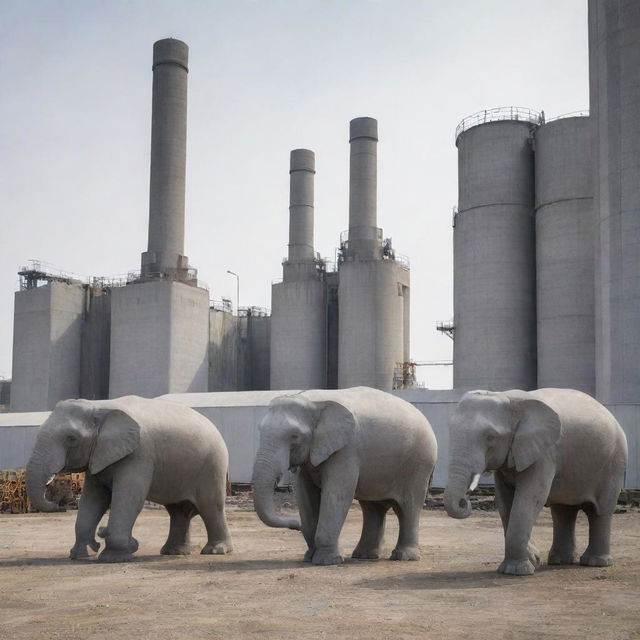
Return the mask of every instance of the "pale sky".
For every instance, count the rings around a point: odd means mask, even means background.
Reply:
[[[240,274],[240,304],[270,307],[271,281],[281,277],[281,260],[288,250],[288,152],[301,146],[316,152],[315,250],[333,259],[340,232],[348,227],[349,120],[368,115],[378,120],[378,223],[397,251],[411,259],[411,356],[418,361],[451,360],[452,342],[435,331],[436,321],[452,318],[452,207],[457,203],[457,160],[453,133],[460,119],[481,109],[509,105],[543,109],[549,117],[588,108],[587,0],[180,0],[43,1],[1,0],[0,11],[0,375],[11,377],[13,299],[19,267],[34,258],[80,275],[116,276],[138,268],[147,242],[152,42],[169,36],[183,40],[190,46],[185,251],[214,299],[235,298],[235,280],[226,269]],[[429,388],[450,387],[451,368],[421,367],[419,375]]]

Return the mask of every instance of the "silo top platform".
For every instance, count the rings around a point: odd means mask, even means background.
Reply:
[[[459,137],[462,133],[478,125],[499,121],[519,121],[539,125],[544,122],[544,117],[542,113],[528,108],[509,106],[489,109],[478,112],[466,117],[460,122],[456,128],[455,136],[456,144]]]

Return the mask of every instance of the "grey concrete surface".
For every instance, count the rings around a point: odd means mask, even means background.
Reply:
[[[377,237],[377,159],[378,128],[376,119],[368,117],[354,118],[350,123],[350,169],[349,192],[349,254],[365,259],[376,258],[379,251],[379,244]]]
[[[247,320],[247,341],[248,359],[246,367],[246,380],[244,388],[250,391],[270,390],[271,328],[272,317],[265,315],[248,315]]]
[[[184,256],[185,186],[186,161],[188,48],[183,41],[169,38],[157,41],[153,49],[153,86],[148,248],[142,256],[142,275],[167,274],[176,276],[188,267],[188,261]]]
[[[341,263],[339,269],[338,310],[339,316],[338,377],[338,388],[344,388],[362,385],[389,391],[393,388],[393,378],[396,365],[409,358],[406,350],[408,342],[403,333],[409,324],[405,317],[408,306],[403,297],[409,286],[409,271],[392,260],[347,261]]]
[[[178,282],[159,280],[133,284],[113,290],[112,295],[110,370],[110,398],[131,394],[152,397],[171,392],[203,392],[207,390],[208,380],[209,321],[209,300],[207,291]]]
[[[491,389],[496,390],[513,388],[532,389],[536,387],[536,350],[534,209],[534,159],[530,141],[532,125],[524,121],[506,120],[478,125],[461,133],[457,139],[459,170],[459,198],[454,230],[454,387]]]
[[[245,373],[239,369],[240,362],[244,357],[244,346],[241,341],[238,318],[229,312],[214,309],[210,309],[209,322],[209,372],[208,391],[218,392],[239,390]]]
[[[592,191],[593,167],[591,160],[591,130],[589,117],[569,117],[550,122],[537,129],[535,137],[536,248],[537,309],[537,386],[579,389],[591,395],[595,394],[595,351],[594,256],[593,241],[594,217]]]
[[[13,348],[12,387],[10,403],[11,411],[38,411],[50,409],[61,399],[78,396],[80,384],[81,344],[85,291],[83,285],[52,282],[46,286],[16,292],[15,297]]]
[[[305,389],[326,387],[327,321],[326,285],[318,264],[314,248],[314,190],[315,156],[311,150],[297,149],[291,152],[290,163],[289,251],[287,260],[283,265],[283,281],[272,284],[270,366],[270,384],[272,389],[286,389],[294,387]]]
[[[589,42],[590,108],[593,127],[594,155],[594,199],[597,215],[596,256],[596,394],[601,401],[612,403],[637,401],[640,388],[640,208],[640,31],[640,3],[628,0],[589,0]]]
[[[271,389],[288,389],[295,387],[302,389],[325,388],[327,383],[326,361],[327,357],[327,308],[326,285],[322,279],[297,281],[272,284],[271,377]]]
[[[88,287],[85,309],[82,327],[81,364],[79,397],[92,400],[97,399],[105,399],[109,397],[109,368],[111,329],[111,290],[99,287]]]
[[[289,261],[313,261],[315,257],[314,248],[314,191],[315,155],[313,151],[305,149],[296,149],[291,151],[290,158],[290,194],[289,217],[289,234],[288,257]]]

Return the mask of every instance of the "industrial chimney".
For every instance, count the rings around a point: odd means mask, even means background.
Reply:
[[[368,117],[362,117],[351,120],[350,125],[350,175],[348,247],[350,255],[366,259],[380,257],[380,231],[377,227],[377,156],[378,128],[376,119]]]
[[[314,249],[314,191],[315,157],[314,152],[306,149],[294,149],[290,156],[289,241],[288,256],[283,262],[283,281],[272,285],[271,345],[270,376],[271,389],[306,389],[326,387],[327,379],[326,353],[327,349],[326,304],[326,285],[324,279],[324,263],[316,257]]]
[[[170,278],[184,281],[188,280],[188,260],[184,253],[187,98],[188,47],[183,41],[170,38],[156,41],[153,50],[153,84],[148,247],[142,255],[142,278]]]
[[[408,263],[398,260],[389,240],[383,240],[382,230],[377,227],[377,152],[378,132],[377,121],[366,116],[350,121],[350,178],[348,243],[341,243],[339,266],[338,306],[338,387],[342,388],[363,385],[390,391],[404,380],[397,381],[409,359],[409,290],[410,284]]]

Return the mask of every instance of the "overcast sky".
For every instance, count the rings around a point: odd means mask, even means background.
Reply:
[[[13,299],[19,267],[34,258],[76,274],[113,276],[138,268],[147,241],[152,42],[169,36],[184,40],[190,47],[187,163],[186,252],[214,299],[235,298],[235,282],[227,268],[240,274],[240,304],[270,307],[271,281],[281,277],[281,260],[287,250],[289,150],[302,147],[316,151],[316,250],[333,260],[340,232],[348,227],[349,119],[365,115],[379,119],[378,223],[397,251],[411,258],[411,355],[416,361],[451,360],[452,342],[435,331],[436,321],[452,318],[452,208],[457,202],[457,162],[453,131],[460,119],[481,109],[507,105],[544,109],[548,117],[588,108],[587,0],[203,0],[1,1],[0,11],[0,375],[11,377]],[[450,387],[451,368],[422,367],[418,374],[432,389]]]

